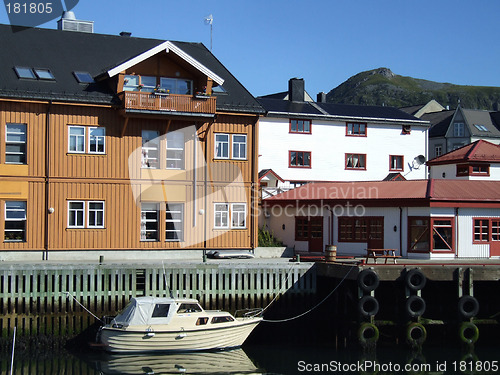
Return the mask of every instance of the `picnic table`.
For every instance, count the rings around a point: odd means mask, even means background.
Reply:
[[[370,258],[374,260],[375,264],[377,263],[377,259],[384,259],[386,264],[389,259],[393,259],[394,260],[394,264],[396,264],[396,259],[401,257],[397,256],[396,253],[397,249],[376,249],[368,248],[366,258],[366,262],[367,264]]]

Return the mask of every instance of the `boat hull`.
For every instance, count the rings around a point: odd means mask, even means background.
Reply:
[[[125,330],[108,327],[103,327],[101,331],[101,341],[107,351],[114,353],[165,352],[182,352],[212,350],[219,350],[240,347],[254,329],[263,318],[253,318],[242,321],[235,321],[224,327],[218,327],[201,329],[166,331],[155,330],[155,331],[136,330],[130,329]]]

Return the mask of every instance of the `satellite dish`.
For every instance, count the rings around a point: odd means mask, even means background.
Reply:
[[[422,155],[418,155],[418,156],[414,158],[410,166],[410,171],[414,169],[416,169],[418,170],[421,165],[425,164],[426,160],[426,158]]]

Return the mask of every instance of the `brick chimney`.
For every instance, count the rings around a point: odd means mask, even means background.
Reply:
[[[303,79],[301,78],[293,78],[289,80],[289,84],[288,97],[290,101],[298,101],[303,102],[305,98],[305,84]]]
[[[319,92],[317,95],[317,102],[320,103],[326,103],[326,93],[324,92]]]

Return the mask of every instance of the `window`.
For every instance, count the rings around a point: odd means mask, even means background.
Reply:
[[[289,167],[304,168],[311,168],[311,152],[295,151],[289,151]]]
[[[234,159],[239,159],[243,160],[246,159],[247,142],[247,138],[246,135],[241,135],[233,134],[232,137],[233,152],[232,157]]]
[[[138,91],[139,89],[138,87],[140,82],[139,80],[139,76],[133,75],[126,75],[124,78],[124,91]]]
[[[69,126],[69,145],[68,152],[77,153],[85,153],[85,127],[81,126]]]
[[[473,242],[477,243],[478,242],[489,242],[489,220],[487,219],[474,219],[474,238]]]
[[[383,217],[362,217],[344,216],[339,218],[339,242],[368,242],[368,240],[381,240],[383,241],[384,221]]]
[[[173,78],[169,78],[161,77],[160,80],[160,87],[168,92],[172,94],[191,95],[193,94],[193,82],[190,80]]]
[[[442,155],[443,153],[442,149],[442,145],[436,145],[435,148],[435,157],[438,157]]]
[[[94,83],[94,80],[90,73],[82,71],[74,71],[73,74],[78,82],[79,83]]]
[[[180,170],[184,169],[184,133],[180,131],[173,131],[166,134],[166,169],[175,169]]]
[[[142,130],[142,168],[159,169],[159,135],[158,131],[146,130]]]
[[[140,237],[141,241],[158,241],[158,232],[159,216],[158,203],[141,203],[141,224]]]
[[[104,201],[87,201],[88,212],[87,221],[88,219],[87,226],[89,228],[104,228]]]
[[[152,93],[155,89],[157,84],[156,83],[156,77],[152,76],[140,76],[140,87],[141,91],[147,92],[151,92]]]
[[[421,217],[408,217],[408,230],[409,252],[428,252],[430,248],[429,243],[430,236],[429,235],[429,218]]]
[[[490,175],[489,164],[458,164],[456,167],[457,172],[456,173],[456,177],[463,176],[480,176],[487,177]]]
[[[349,169],[366,170],[366,155],[364,154],[345,154],[345,169]]]
[[[183,240],[183,230],[184,226],[183,211],[183,204],[179,203],[168,203],[166,206],[166,226],[165,237],[166,241],[178,242]]]
[[[32,69],[27,67],[23,67],[15,66],[14,69],[18,77],[18,78],[31,79],[36,79],[36,77]]]
[[[367,125],[364,123],[347,123],[346,126],[346,135],[349,136],[366,136],[366,131]]]
[[[89,153],[101,154],[105,154],[105,128],[101,127],[89,127]]]
[[[465,130],[464,123],[454,123],[454,137],[464,137],[465,133]]]
[[[232,204],[231,205],[231,216],[232,228],[240,228],[238,229],[246,228],[246,204],[238,203],[234,203]]]
[[[22,201],[6,201],[5,204],[5,217],[4,240],[7,242],[26,242],[26,202]]]
[[[68,228],[85,228],[85,223],[84,219],[85,215],[85,201],[68,201]]]
[[[104,228],[104,221],[105,201],[68,201],[68,228]]]
[[[411,125],[402,125],[402,134],[405,135],[411,134]]]
[[[217,317],[213,317],[211,321],[212,324],[225,323],[234,321],[234,318],[230,316],[221,316]]]
[[[229,226],[229,204],[223,203],[216,203],[215,205],[214,216],[214,227],[217,228],[228,228]]]
[[[445,252],[454,252],[454,242],[453,238],[454,232],[454,218],[431,218],[432,232],[432,251]]]
[[[311,120],[303,120],[291,119],[290,122],[290,128],[289,132],[292,133],[302,133],[311,134]]]
[[[488,128],[486,126],[478,124],[474,124],[474,125],[479,131],[484,132],[489,132]]]
[[[404,166],[404,156],[396,155],[390,155],[390,171],[403,171],[404,169],[403,164]]]
[[[55,78],[51,71],[49,69],[41,68],[35,68],[34,71],[38,79],[45,80],[55,80]]]
[[[229,135],[227,134],[215,134],[215,158],[228,159],[229,157]]]
[[[164,318],[168,316],[168,315],[170,304],[155,304],[155,306],[152,313],[152,318]]]
[[[27,164],[26,148],[27,136],[26,124],[6,124],[6,141],[5,152],[6,158],[5,162],[8,164]]]
[[[202,312],[202,310],[198,303],[182,303],[179,307],[177,311],[178,314],[189,313]]]
[[[309,238],[309,218],[307,217],[296,217],[295,220],[295,240],[300,241],[308,240]]]
[[[492,238],[491,236],[492,241],[500,241],[500,220],[498,219],[492,219],[491,222],[491,228]]]

